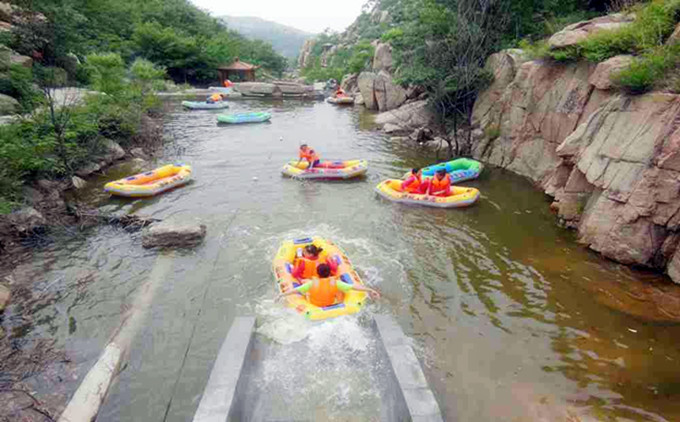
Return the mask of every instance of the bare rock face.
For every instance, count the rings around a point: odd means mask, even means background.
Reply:
[[[142,238],[142,244],[144,248],[162,247],[166,248],[175,247],[192,247],[201,243],[205,237],[206,233],[206,225],[199,224],[188,222],[168,221],[164,221],[145,229]]]
[[[375,51],[373,59],[373,71],[376,72],[383,70],[387,72],[391,72],[393,64],[392,53],[392,47],[387,43],[378,43],[375,48]]]
[[[609,90],[612,86],[612,76],[621,71],[629,67],[635,58],[630,55],[618,55],[598,64],[594,72],[589,79],[590,84],[601,90]]]
[[[473,112],[473,121],[477,126],[486,127],[490,120],[497,120],[497,116],[492,116],[493,112],[498,111],[497,105],[505,90],[509,84],[513,82],[521,64],[527,61],[528,57],[522,50],[516,49],[509,49],[490,55],[485,64],[485,69],[494,75],[494,79],[492,83],[477,100],[474,105]]]
[[[585,63],[565,65],[536,61],[525,62],[519,66],[512,81],[506,84],[511,72],[507,57],[489,58],[488,64],[497,76],[496,82],[480,96],[474,110],[473,124],[486,135],[474,138],[473,155],[477,158],[529,177],[556,199],[552,206],[564,224],[577,230],[579,241],[607,257],[622,263],[666,270],[673,279],[680,283],[680,237],[677,233],[680,228],[680,131],[676,122],[680,116],[680,95],[653,92],[642,96],[631,96],[603,90],[610,87],[609,78],[618,66],[624,66],[628,58],[619,58],[595,66]]]
[[[315,44],[315,39],[306,39],[300,51],[298,62],[298,67],[302,68],[306,67],[309,63],[309,59],[311,55],[311,52]]]
[[[597,32],[605,30],[613,30],[621,28],[632,23],[634,19],[634,15],[623,14],[619,13],[596,18],[591,20],[579,22],[568,26],[561,31],[554,34],[548,41],[549,46],[553,49],[565,48],[573,46],[586,39],[590,35]]]

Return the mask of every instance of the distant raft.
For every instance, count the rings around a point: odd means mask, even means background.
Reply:
[[[484,166],[478,161],[466,158],[459,158],[451,161],[426,167],[422,169],[422,175],[425,177],[432,177],[440,169],[445,169],[450,175],[452,184],[454,184],[462,181],[476,179],[480,174]]]
[[[312,244],[323,249],[320,256],[322,260],[330,259],[335,261],[338,265],[337,278],[348,284],[364,284],[344,252],[329,240],[317,236],[284,241],[280,247],[273,261],[273,270],[279,291],[283,293],[299,286],[298,280],[293,277],[292,273],[298,252],[306,246]],[[367,294],[361,291],[351,290],[342,296],[342,301],[329,306],[321,307],[311,304],[304,295],[300,294],[291,295],[286,297],[287,306],[294,309],[310,320],[321,320],[359,312],[365,302]]]
[[[234,124],[253,123],[257,123],[264,122],[270,120],[272,116],[271,113],[265,112],[250,112],[252,113],[229,114],[221,114],[217,116],[217,120],[221,123]]]
[[[338,105],[350,105],[354,104],[354,98],[346,95],[339,95],[335,97],[330,97],[326,100],[330,103]]]
[[[478,189],[453,186],[451,188],[451,195],[447,197],[441,197],[429,195],[409,193],[401,191],[402,180],[389,179],[382,182],[376,186],[376,192],[381,196],[389,200],[396,202],[426,206],[444,208],[457,208],[470,206],[478,200],[480,193]]]
[[[205,102],[186,101],[182,101],[182,104],[185,108],[197,110],[206,110],[221,109],[225,109],[229,107],[227,103],[223,101],[216,102],[212,103]]]
[[[191,166],[180,163],[162,166],[154,170],[107,183],[103,189],[107,192],[114,195],[129,197],[146,197],[153,196],[166,191],[185,184],[191,179]]]
[[[360,176],[366,173],[368,166],[367,160],[331,161],[323,160],[316,166],[308,170],[309,163],[305,161],[299,162],[296,160],[291,160],[282,168],[282,173],[287,176],[305,179],[348,179]]]

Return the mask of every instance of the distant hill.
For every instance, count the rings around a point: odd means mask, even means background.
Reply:
[[[310,33],[278,23],[255,17],[245,17],[223,16],[219,18],[231,29],[235,30],[246,37],[252,39],[258,39],[266,41],[272,44],[274,50],[288,58],[295,58],[298,54],[305,40],[314,36],[315,34]]]

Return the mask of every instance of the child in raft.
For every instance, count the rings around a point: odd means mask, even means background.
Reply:
[[[325,264],[320,264],[317,268],[317,277],[285,293],[280,294],[277,299],[294,294],[299,293],[306,294],[308,302],[316,306],[323,307],[330,306],[337,303],[343,299],[343,294],[351,290],[362,291],[366,291],[373,300],[380,298],[379,292],[371,288],[355,284],[349,284],[331,276],[331,269],[329,265]]]
[[[210,103],[216,103],[222,101],[222,97],[220,94],[216,93],[215,93],[211,95],[206,99],[206,103],[212,104]]]
[[[333,260],[326,259],[325,261],[320,261],[320,255],[323,249],[312,244],[309,244],[303,249],[298,251],[298,257],[295,259],[292,274],[297,280],[301,282],[306,279],[310,279],[316,276],[317,272],[317,267],[321,264],[327,264],[331,269],[332,274],[336,274],[338,264]]]
[[[441,197],[447,197],[451,195],[451,180],[450,176],[445,169],[438,169],[434,177],[430,181],[429,186],[427,191],[429,195]]]
[[[320,158],[313,149],[309,148],[308,144],[301,144],[299,150],[299,159],[296,167],[303,161],[301,160],[305,160],[309,163],[308,170],[316,166],[320,163]]]
[[[422,181],[422,170],[414,167],[406,180],[402,182],[401,187],[401,191],[416,194],[423,194],[427,193],[429,186],[429,180]]]

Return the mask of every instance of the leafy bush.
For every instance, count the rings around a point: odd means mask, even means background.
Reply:
[[[12,64],[6,74],[0,74],[0,93],[16,98],[21,103],[23,113],[27,113],[31,111],[39,104],[41,97],[41,93],[34,87],[32,70],[20,65]]]
[[[668,71],[677,67],[680,63],[680,46],[671,46],[667,47],[658,47],[647,52],[642,57],[638,58],[631,63],[630,67],[613,76],[613,81],[616,85],[629,92],[635,94],[643,93],[653,88],[658,81],[664,78]]]

